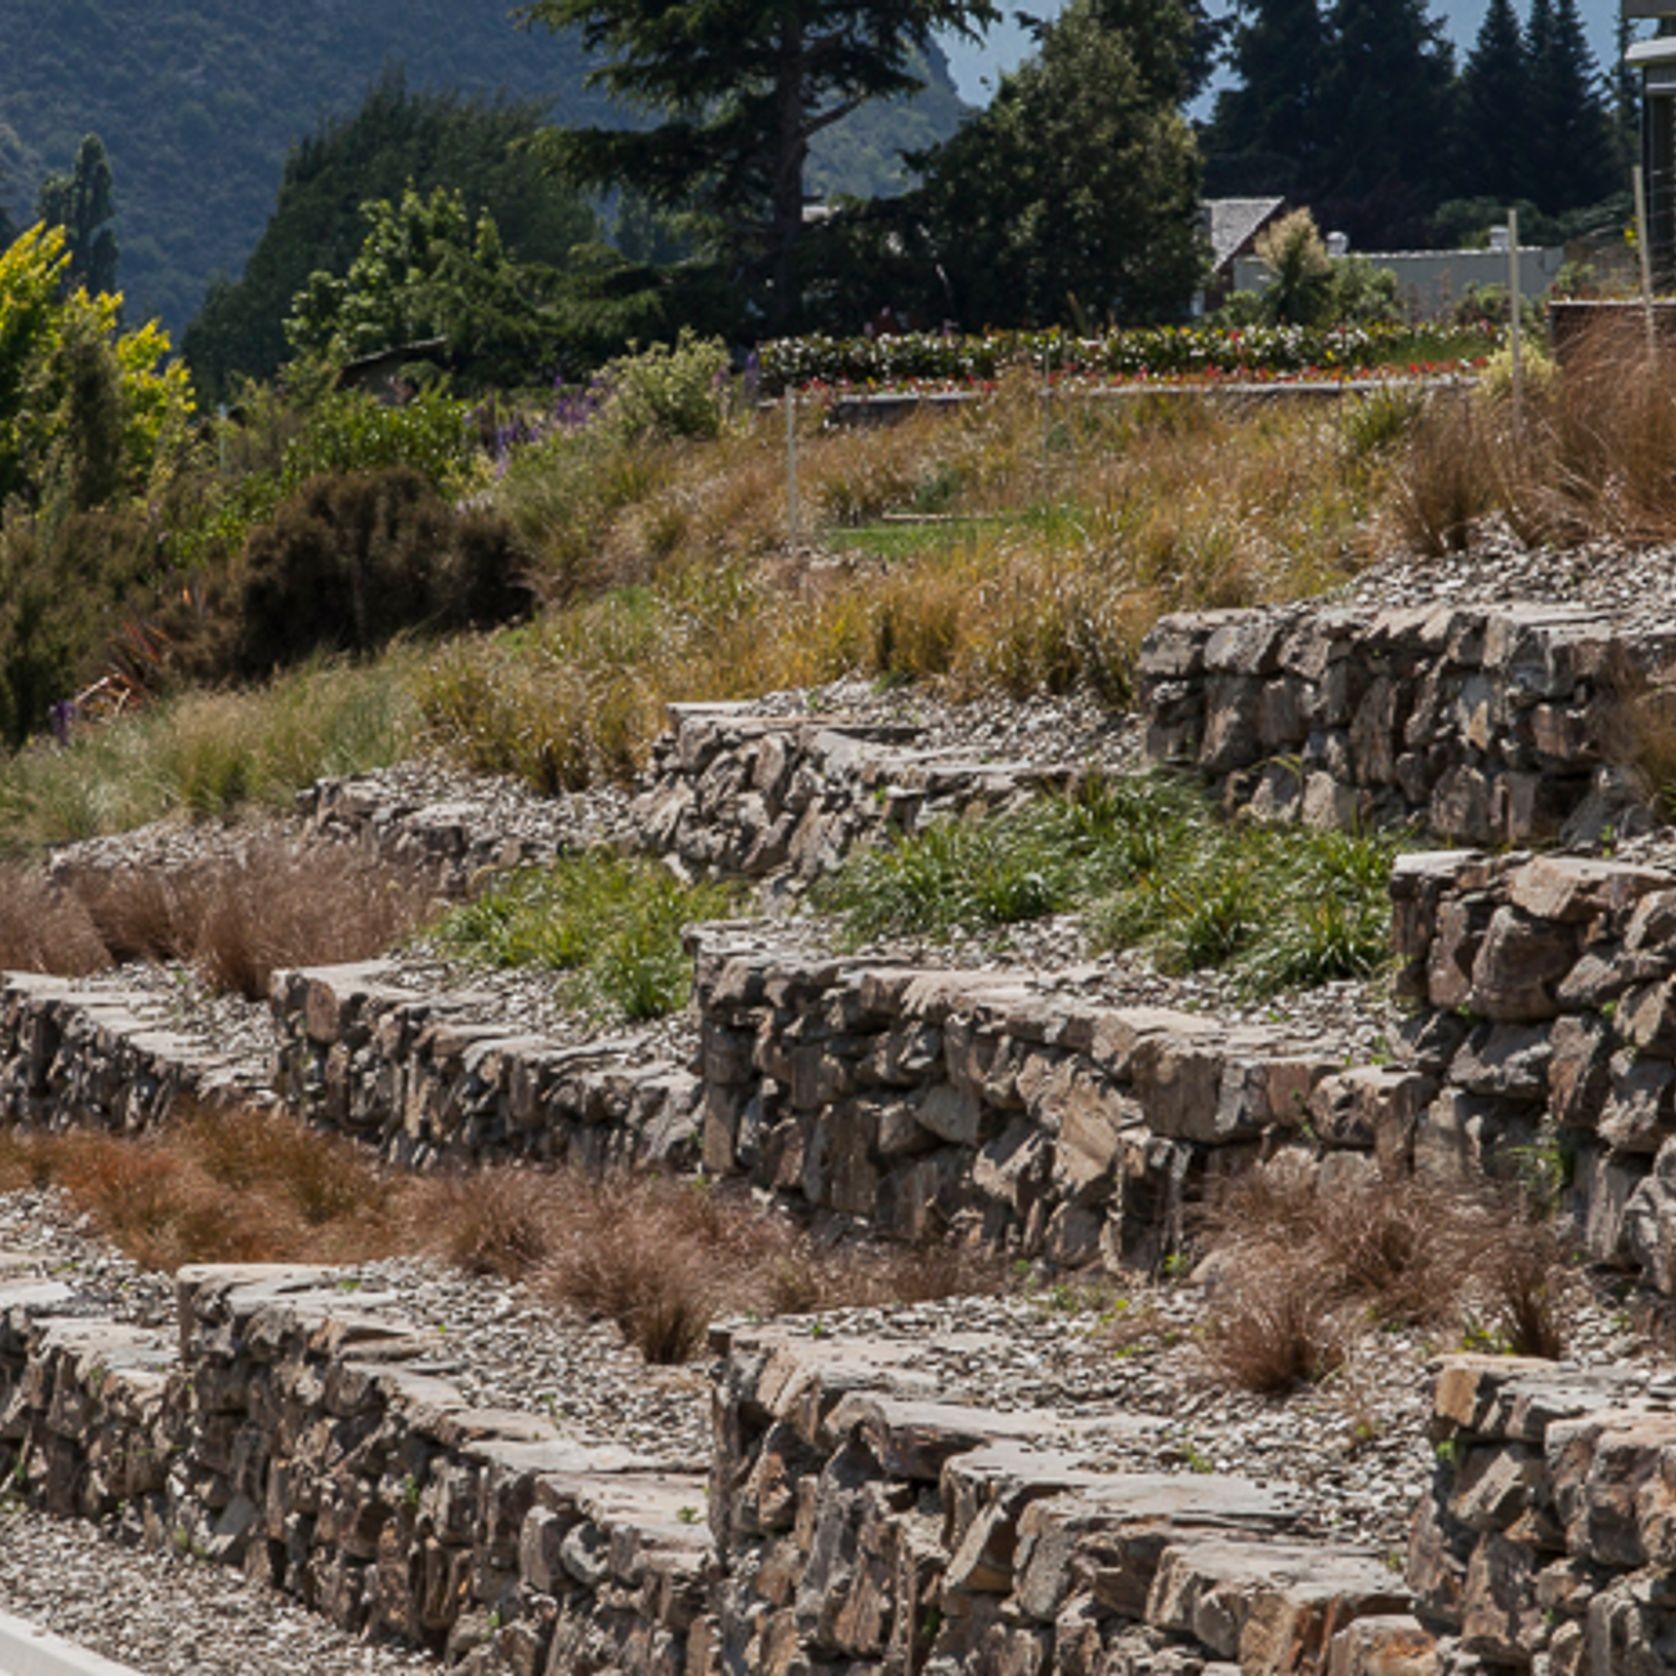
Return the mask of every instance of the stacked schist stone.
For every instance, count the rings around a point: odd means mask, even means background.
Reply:
[[[980,760],[967,751],[925,747],[921,727],[822,717],[781,718],[758,715],[747,704],[671,706],[671,730],[660,739],[631,815],[641,846],[696,871],[760,879],[774,873],[805,882],[833,869],[855,845],[892,833],[912,832],[944,816],[1003,812],[1039,792],[1068,785],[1076,770]]]
[[[1394,874],[1395,938],[1403,994],[1417,1007],[1405,1031],[1410,1068],[1431,1095],[1411,1128],[1415,1167],[1448,1175],[1508,1174],[1540,1152],[1565,1176],[1570,1205],[1591,1257],[1631,1271],[1666,1294],[1676,1294],[1676,868],[1578,856],[1500,856],[1438,852],[1404,858]]]
[[[1147,754],[1155,764],[1197,768],[1219,786],[1228,807],[1328,828],[1416,821],[1436,834],[1469,842],[1511,842],[1640,830],[1649,817],[1633,781],[1608,760],[1625,695],[1669,666],[1676,653],[1676,628],[1624,635],[1609,617],[1566,606],[1510,605],[1394,611],[1304,608],[1212,612],[1165,617],[1148,636],[1139,656]]]
[[[1666,1676],[1676,1661],[1676,1382],[1511,1358],[1461,1357],[1446,1364],[1437,1382],[1433,1430],[1440,1460],[1432,1487],[1417,1509],[1407,1565],[1419,1616],[1448,1639],[1452,1670],[1540,1671],[1549,1676]]]

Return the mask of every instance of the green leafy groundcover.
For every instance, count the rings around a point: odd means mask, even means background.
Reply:
[[[1026,368],[1052,378],[1144,379],[1230,376],[1256,378],[1310,374],[1339,378],[1377,369],[1435,373],[1461,370],[1493,352],[1500,340],[1494,332],[1474,328],[1422,331],[1407,326],[1255,326],[1231,329],[1196,326],[1128,329],[1083,339],[1062,330],[988,332],[982,335],[919,333],[841,338],[818,335],[772,341],[758,349],[762,390],[776,395],[789,386],[880,389],[927,384],[983,385],[1012,369]]]

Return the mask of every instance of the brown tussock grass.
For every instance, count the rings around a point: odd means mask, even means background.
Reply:
[[[711,1321],[733,1314],[771,1315],[925,1299],[1000,1288],[1001,1269],[967,1253],[940,1248],[822,1248],[792,1222],[739,1196],[662,1175],[591,1176],[574,1168],[547,1172],[505,1166],[422,1178],[386,1170],[359,1144],[309,1128],[282,1113],[197,1111],[149,1137],[0,1132],[0,1190],[56,1185],[100,1233],[146,1267],[170,1271],[191,1263],[253,1262],[355,1263],[396,1255],[430,1254],[469,1271],[521,1281],[549,1304],[613,1322],[649,1362],[680,1362],[700,1352]]]
[[[1455,1333],[1514,1354],[1554,1358],[1564,1353],[1566,1302],[1578,1283],[1560,1232],[1514,1191],[1487,1187],[1473,1191],[1415,1178],[1329,1192],[1319,1189],[1311,1172],[1270,1165],[1230,1185],[1204,1214],[1205,1239],[1215,1269],[1202,1344],[1214,1375],[1241,1388],[1273,1394],[1318,1381],[1345,1365],[1357,1336],[1382,1326],[1415,1326]]]
[[[289,967],[361,960],[386,952],[436,912],[434,892],[419,873],[363,859],[347,849],[325,844],[301,849],[275,840],[254,844],[245,854],[174,872],[130,868],[70,875],[65,885],[114,960],[180,960],[192,965],[209,985],[256,1000],[266,996],[273,971]]]
[[[77,978],[103,969],[111,963],[109,952],[85,906],[73,894],[53,887],[38,871],[15,865],[0,867],[0,969]]]

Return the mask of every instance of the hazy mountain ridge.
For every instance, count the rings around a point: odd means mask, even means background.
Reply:
[[[159,313],[178,330],[193,313],[211,276],[238,273],[272,211],[285,152],[327,117],[353,109],[382,70],[398,64],[412,86],[550,102],[557,117],[576,122],[610,120],[610,107],[584,84],[587,62],[573,40],[518,30],[509,21],[510,0],[283,0],[262,8],[233,0],[0,0],[0,198],[22,219],[45,172],[67,165],[82,134],[95,130],[105,140],[116,170],[124,285],[136,312]],[[931,88],[911,104],[865,110],[833,132],[813,174],[821,189],[869,192],[889,185],[897,147],[921,147],[952,131],[963,111],[939,55]]]

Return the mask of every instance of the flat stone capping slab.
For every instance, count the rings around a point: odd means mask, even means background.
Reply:
[[[0,1672],[7,1676],[141,1676],[130,1667],[118,1664],[6,1614],[0,1612]]]
[[[47,1129],[92,1126],[133,1133],[162,1122],[182,1099],[210,1106],[251,1101],[263,1097],[245,1067],[201,1040],[167,1028],[146,1014],[150,997],[124,994],[119,973],[105,987],[89,988],[56,976],[0,972],[0,1121]]]

